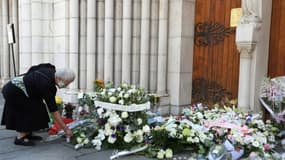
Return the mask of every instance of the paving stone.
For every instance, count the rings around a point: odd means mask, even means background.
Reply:
[[[1,155],[5,153],[9,153],[18,151],[23,150],[25,150],[29,148],[33,148],[32,147],[20,146],[14,145],[14,136],[13,138],[9,138],[0,140],[0,159],[2,160]]]
[[[5,128],[1,128],[3,129],[0,129],[0,140],[8,138],[14,138],[16,136],[16,132],[11,130],[6,130]]]
[[[111,155],[112,155],[113,151],[114,150],[106,150],[102,151],[96,151],[92,153],[86,155],[82,155],[75,158],[78,160],[109,160]],[[130,155],[128,156],[120,157],[119,160],[151,160],[151,159],[141,156],[134,155]]]
[[[61,143],[50,143],[46,144],[42,143],[38,143],[37,145],[33,147],[29,147],[19,146],[14,145],[11,147],[13,150],[6,151],[6,153],[4,153],[0,154],[0,159],[3,160],[12,160],[10,159],[17,160],[75,160],[75,157],[83,153],[81,153],[73,150],[60,144]],[[3,148],[5,147],[0,147]]]

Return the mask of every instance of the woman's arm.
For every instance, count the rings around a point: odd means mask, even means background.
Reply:
[[[59,112],[57,111],[53,112],[51,112],[54,117],[55,120],[60,126],[64,131],[67,137],[71,137],[72,136],[72,132],[66,125],[63,121]]]

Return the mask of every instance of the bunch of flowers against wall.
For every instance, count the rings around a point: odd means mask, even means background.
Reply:
[[[278,77],[271,79],[269,78],[265,78],[262,83],[261,86],[261,90],[260,97],[259,99],[262,105],[270,114],[273,119],[278,123],[282,124],[281,122],[285,123],[285,77]]]
[[[91,95],[85,94],[80,98],[81,105],[85,106],[88,105],[89,107],[89,113],[80,117],[80,119],[87,119],[85,118],[93,119],[96,130],[92,130],[92,127],[80,127],[74,130],[75,135],[72,142],[75,144],[75,148],[77,149],[84,146],[94,146],[98,151],[102,148],[106,148],[127,149],[137,146],[144,143],[145,139],[150,133],[150,128],[147,124],[147,116],[146,112],[150,107],[150,102],[152,95],[148,94],[141,88],[134,85],[129,85],[124,83],[119,86],[115,88],[108,85],[99,92],[93,93]]]
[[[108,148],[129,149],[140,144],[144,143],[144,137],[150,133],[150,128],[147,124],[147,119],[146,110],[150,109],[150,99],[149,95],[145,92],[143,88],[138,87],[134,85],[129,85],[124,83],[116,88],[109,87],[105,88],[99,93],[95,99],[96,113],[97,111],[96,118],[98,119],[99,129],[98,133],[92,141],[93,145],[98,149],[100,149],[102,144]]]

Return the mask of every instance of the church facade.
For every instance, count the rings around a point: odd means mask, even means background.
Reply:
[[[73,69],[76,74],[76,78],[69,88],[75,90],[92,91],[94,80],[98,79],[112,82],[117,85],[123,82],[140,86],[151,92],[161,95],[161,112],[178,114],[184,106],[190,106],[194,78],[199,78],[200,70],[204,70],[201,75],[221,83],[229,81],[226,77],[234,77],[232,83],[224,84],[225,88],[231,90],[238,99],[238,106],[245,110],[260,111],[258,99],[260,84],[264,76],[269,76],[270,52],[270,38],[273,33],[270,29],[273,25],[272,20],[274,6],[280,6],[271,1],[253,0],[207,1],[208,4],[204,4],[203,0],[1,0],[0,5],[0,51],[0,75],[2,85],[14,75],[13,55],[14,55],[16,74],[24,73],[31,65],[42,63],[53,63],[57,68],[67,67]],[[232,8],[242,8],[241,20],[236,27],[232,28],[232,41],[226,35],[218,48],[211,48],[210,44],[203,48],[196,43],[198,32],[198,23],[207,21],[213,23],[217,21],[222,22],[224,29],[230,28],[230,13]],[[10,23],[14,24],[16,43],[8,44],[8,38],[6,26]],[[223,58],[218,58],[214,55],[210,58],[205,58],[208,52],[225,52]],[[205,59],[211,59],[213,65],[206,69],[200,63],[209,64]],[[224,18],[219,20],[219,11],[224,10]],[[223,66],[217,67],[219,63],[224,64],[228,70],[222,71]],[[235,59],[222,61],[226,57],[235,57]],[[216,10],[208,10],[205,6]],[[229,50],[222,48],[226,46]],[[225,63],[230,61],[234,63]]]

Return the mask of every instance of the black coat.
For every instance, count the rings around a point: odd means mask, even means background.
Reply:
[[[47,110],[45,104],[43,100],[45,101],[50,112],[54,112],[58,110],[55,100],[56,90],[57,92],[54,75],[55,71],[55,67],[50,64],[41,64],[36,66],[31,67],[28,72],[24,74],[24,78],[23,78],[26,89],[29,96],[26,96],[23,91],[10,82],[9,82],[3,87],[2,92],[5,102],[1,124],[6,126],[7,129],[15,130],[21,132],[29,132],[38,130],[43,129],[48,127],[49,118]]]

